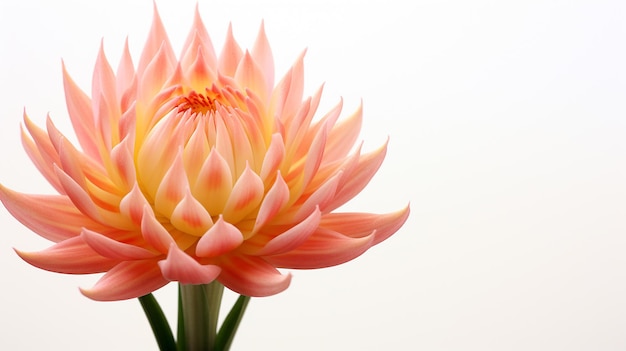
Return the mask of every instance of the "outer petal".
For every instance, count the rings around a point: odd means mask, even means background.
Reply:
[[[90,289],[85,289],[81,288],[81,292],[86,296],[94,300],[103,301],[111,301],[129,299],[139,297],[154,291],[169,283],[162,275],[156,260],[143,260],[141,261],[128,261],[120,263],[110,270]]]
[[[105,227],[83,215],[72,203],[68,197],[59,195],[34,195],[18,193],[11,190],[0,185],[0,199],[9,212],[24,225],[46,239],[56,242],[59,242],[79,235],[83,227],[99,230]]]
[[[85,274],[105,272],[115,266],[119,261],[101,256],[88,245],[84,241],[81,237],[74,237],[58,243],[47,249],[39,252],[25,252],[16,250],[17,254],[28,263],[39,268],[50,271],[69,274]]]
[[[157,262],[165,278],[171,281],[177,281],[182,284],[207,284],[213,281],[219,275],[221,270],[220,267],[213,265],[202,265],[177,247],[175,244],[171,244],[167,259]]]
[[[315,232],[319,224],[321,216],[321,211],[317,207],[314,212],[305,219],[291,228],[273,238],[266,243],[255,255],[264,256],[281,254],[295,249],[304,243],[309,238],[311,234]]]
[[[375,235],[372,233],[367,236],[359,238],[351,238],[330,230],[320,228],[303,244],[297,248],[287,253],[279,255],[265,257],[266,260],[277,267],[291,268],[296,269],[308,269],[323,268],[338,265],[349,261],[359,256],[372,246]]]
[[[221,283],[230,289],[242,295],[257,297],[268,296],[276,294],[283,291],[289,286],[291,279],[291,274],[284,275],[279,272],[275,267],[261,258],[248,256],[234,256],[226,259],[222,262],[222,272],[218,278]]]
[[[401,210],[383,215],[368,213],[331,213],[324,215],[320,223],[320,227],[332,230],[354,238],[358,238],[366,236],[376,230],[373,246],[386,239],[398,230],[405,222],[408,218],[410,211],[408,206]]]
[[[96,232],[87,229],[83,229],[81,236],[85,243],[100,255],[115,260],[136,260],[152,258],[156,255],[152,252],[140,247],[116,241]]]

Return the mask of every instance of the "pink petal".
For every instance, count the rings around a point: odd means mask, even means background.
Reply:
[[[228,288],[240,294],[248,296],[260,297],[273,295],[283,291],[289,286],[291,279],[291,274],[283,275],[273,266],[261,258],[257,257],[243,256],[234,256],[225,259],[222,265],[222,272],[218,278],[219,281]]]
[[[268,256],[280,254],[293,250],[303,244],[318,227],[321,217],[321,212],[318,208],[308,216],[308,217],[291,228],[275,237],[265,244],[265,246],[254,254],[260,256]]]
[[[181,231],[198,237],[202,235],[214,224],[210,215],[199,201],[195,199],[188,189],[187,192],[181,201],[176,206],[170,217],[171,224],[176,228]]]
[[[88,245],[84,241],[81,236],[77,236],[58,243],[42,251],[36,252],[26,252],[15,250],[18,255],[24,260],[32,265],[45,270],[61,273],[72,274],[85,274],[105,272],[120,262],[100,255]]]
[[[284,254],[264,257],[268,262],[278,267],[297,269],[310,269],[323,268],[338,265],[349,261],[359,256],[373,245],[374,233],[364,237],[356,238],[348,237],[336,232],[327,229],[319,228],[316,232],[309,237],[304,243],[295,249]]]
[[[133,83],[135,76],[135,71],[133,62],[130,53],[128,43],[128,39],[126,39],[125,42],[121,60],[118,66],[116,77],[116,87],[117,95],[121,101],[124,101],[120,98],[126,94],[128,90],[132,88]],[[121,106],[123,112],[129,107],[122,103]]]
[[[232,189],[232,178],[230,168],[226,161],[220,155],[215,148],[213,148],[201,168],[192,192],[195,198],[199,200],[211,215],[216,215],[222,212],[230,194]]]
[[[265,32],[264,23],[262,22],[251,53],[254,61],[260,68],[265,80],[265,87],[268,97],[274,86],[274,61],[272,51],[267,37]]]
[[[184,168],[182,157],[182,153],[179,149],[179,152],[173,163],[163,178],[158,188],[154,201],[155,209],[162,214],[168,217],[170,217],[175,208],[185,195],[189,189],[187,177]]]
[[[86,189],[81,188],[79,184],[63,171],[54,165],[58,177],[65,191],[75,206],[85,215],[97,222],[103,223],[103,219],[96,205],[85,190]]]
[[[152,25],[145,45],[142,52],[137,68],[137,75],[141,76],[149,74],[144,72],[155,56],[160,55],[156,52],[162,51],[164,58],[170,62],[176,62],[176,58],[171,46],[170,42],[160,17],[155,2],[153,10],[154,12]]]
[[[11,190],[0,185],[0,200],[11,214],[19,221],[27,227],[41,236],[51,241],[58,242],[80,235],[81,228],[86,227],[96,230],[104,228],[103,226],[85,216],[73,204],[68,197],[59,195],[34,195],[18,193]]]
[[[196,255],[199,257],[215,257],[224,254],[233,250],[240,246],[243,241],[243,236],[240,230],[231,224],[225,221],[221,215],[218,220],[198,241],[196,249]]]
[[[350,237],[357,238],[363,237],[368,235],[375,231],[374,246],[386,239],[398,230],[405,222],[408,218],[410,211],[408,206],[401,210],[386,214],[358,213],[331,213],[324,215],[320,223],[320,227],[326,228]]]
[[[233,35],[232,29],[232,25],[229,23],[227,34],[218,62],[218,69],[219,73],[225,76],[234,76],[238,65],[242,55],[242,51],[235,39]]]
[[[283,121],[291,119],[296,113],[302,101],[302,98],[304,86],[304,70],[303,65],[304,51],[298,58],[290,70],[281,80],[273,91],[271,107],[273,106],[274,114],[280,116],[281,120]]]
[[[335,197],[331,203],[323,210],[327,211],[331,211],[337,208],[358,194],[369,182],[378,170],[382,163],[386,154],[387,147],[387,143],[380,148],[370,153],[361,156],[357,165],[350,173],[346,172],[339,185]]]
[[[235,184],[223,210],[223,215],[225,220],[230,223],[236,223],[249,215],[251,211],[257,208],[260,204],[263,198],[264,192],[264,185],[259,176],[248,167],[247,167]]]
[[[130,299],[146,295],[160,288],[169,282],[162,276],[161,271],[155,260],[141,260],[139,261],[129,261],[121,262],[110,270],[90,289],[80,289],[84,295],[94,300],[101,301],[112,301]]]
[[[158,262],[160,268],[164,277],[170,281],[177,281],[182,284],[207,284],[215,280],[221,271],[220,267],[213,265],[202,265],[177,247],[175,244],[172,244],[166,259]]]
[[[205,55],[204,59],[208,67],[215,69],[217,66],[217,60],[211,39],[204,25],[199,13],[198,4],[196,6],[193,24],[184,44],[181,55],[181,62],[184,68],[197,59],[194,56],[198,51],[200,47]]]
[[[148,106],[152,101],[164,87],[164,85],[170,76],[174,71],[176,61],[169,56],[171,48],[164,42],[154,57],[149,63],[145,69],[144,74],[140,76],[140,84],[138,85],[137,100],[143,106]]]
[[[119,205],[119,209],[120,213],[130,218],[132,222],[139,226],[141,225],[145,206],[151,206],[147,200],[144,196],[140,189],[138,184],[136,182],[130,192],[123,197]]]
[[[328,137],[326,145],[325,156],[325,162],[328,162],[340,159],[346,156],[353,147],[360,132],[362,121],[362,102],[357,110],[357,111],[350,116],[333,127]]]
[[[144,211],[142,216],[141,229],[142,234],[147,243],[148,243],[159,252],[164,253],[168,253],[170,245],[176,243],[170,234],[156,218],[149,206],[144,206]]]
[[[63,63],[63,77],[67,108],[72,124],[79,142],[83,150],[90,156],[96,160],[100,158],[99,151],[96,141],[94,120],[92,106],[90,98],[81,90],[71,78],[67,72]]]
[[[217,77],[208,63],[204,51],[202,47],[198,47],[197,50],[196,58],[188,67],[184,72],[184,76],[187,77],[188,83],[191,90],[202,92],[207,87],[211,86],[217,79]]]
[[[115,260],[138,260],[151,258],[155,257],[155,253],[140,247],[120,242],[112,239],[94,231],[83,229],[81,235],[81,236],[85,243],[91,247],[95,252],[104,257]]]
[[[111,150],[111,159],[112,165],[111,176],[115,181],[120,189],[129,190],[136,182],[136,171],[132,151],[132,142],[130,141],[130,137],[126,137]]]
[[[279,172],[273,185],[267,193],[260,206],[254,226],[253,233],[256,232],[276,215],[281,210],[282,210],[289,200],[290,191],[288,186],[283,179]]]
[[[244,90],[247,88],[254,92],[260,97],[261,101],[267,101],[267,99],[271,90],[267,89],[265,79],[264,73],[258,65],[254,61],[251,55],[246,51],[238,66],[234,76],[235,79],[238,83],[240,88]]]
[[[54,164],[60,164],[60,159],[46,132],[34,125],[24,111],[24,125],[32,137],[32,139],[27,136],[22,126],[21,134],[21,138],[23,146],[29,157],[40,172],[46,179],[59,193],[64,194],[64,190],[59,181],[54,170]]]
[[[297,222],[310,215],[317,207],[325,213],[325,210],[329,202],[333,201],[336,191],[338,183],[342,176],[342,172],[340,172],[329,179],[304,201],[297,211],[292,220]]]
[[[275,132],[272,136],[270,144],[264,158],[260,174],[261,178],[265,180],[275,175],[279,168],[285,156],[285,152],[284,143],[280,134]]]

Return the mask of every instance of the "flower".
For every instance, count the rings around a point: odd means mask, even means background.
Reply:
[[[30,264],[46,270],[70,274],[105,273],[91,289],[80,289],[84,295],[95,300],[120,300],[143,296],[173,281],[183,284],[207,284],[216,280],[237,293],[249,296],[268,296],[287,289],[292,275],[281,273],[277,268],[312,269],[337,265],[353,259],[396,232],[408,217],[409,207],[387,214],[333,212],[363,189],[379,168],[386,153],[386,145],[372,152],[362,154],[360,146],[355,147],[362,119],[362,109],[339,121],[342,102],[320,118],[314,118],[323,89],[303,100],[303,53],[275,86],[273,56],[262,24],[252,50],[244,52],[234,38],[230,27],[221,53],[217,55],[196,7],[194,23],[177,60],[155,7],[152,29],[135,70],[127,42],[117,72],[113,71],[101,47],[95,65],[91,97],[84,93],[62,67],[68,112],[80,147],[76,147],[58,130],[48,116],[45,131],[37,126],[24,114],[23,143],[29,157],[59,195],[22,194],[0,185],[0,199],[13,216],[39,235],[56,243],[40,252],[15,251]]]

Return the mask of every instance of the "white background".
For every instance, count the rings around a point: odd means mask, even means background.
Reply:
[[[364,99],[365,115],[362,137],[370,150],[391,137],[388,157],[369,187],[345,209],[389,213],[411,202],[412,216],[396,235],[349,264],[319,271],[296,271],[290,289],[273,297],[252,300],[232,350],[624,350],[626,341],[626,1],[590,1],[209,1],[199,0],[200,11],[218,50],[230,21],[243,47],[250,47],[263,18],[281,76],[305,46],[308,50],[305,62],[308,94],[326,81],[323,111],[344,96],[347,114]],[[136,63],[152,20],[151,1],[1,1],[0,6],[0,183],[15,189],[32,193],[52,191],[21,151],[19,128],[23,108],[41,126],[48,111],[60,129],[71,135],[62,88],[61,57],[78,84],[89,93],[92,69],[102,37],[109,61],[116,67],[126,35]],[[157,348],[137,300],[109,303],[93,302],[79,294],[77,286],[92,286],[98,276],[66,276],[38,270],[21,261],[11,249],[38,250],[49,246],[2,210],[0,241],[0,350],[148,350]],[[193,16],[195,1],[161,1],[157,4],[176,51],[180,50]],[[174,321],[175,290],[173,285],[156,294]]]

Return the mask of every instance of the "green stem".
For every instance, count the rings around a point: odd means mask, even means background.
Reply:
[[[150,324],[156,339],[158,346],[161,351],[176,351],[177,346],[168,322],[159,304],[152,294],[148,294],[138,298]]]
[[[180,295],[183,315],[182,320],[184,324],[183,328],[185,348],[189,350],[201,350],[212,351],[215,343],[217,323],[218,316],[223,290],[223,286],[218,282],[214,282],[206,285],[180,285]]]
[[[235,334],[242,319],[244,313],[250,300],[249,296],[240,295],[236,302],[229,313],[226,317],[222,325],[215,341],[215,347],[214,351],[225,351],[229,350],[234,339]]]

